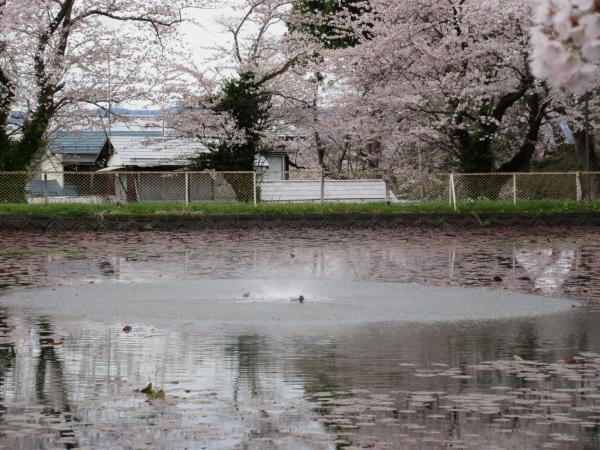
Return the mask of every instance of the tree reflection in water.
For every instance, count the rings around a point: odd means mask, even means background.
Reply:
[[[11,340],[9,326],[7,323],[7,319],[8,319],[6,310],[0,308],[0,386],[5,386],[5,378],[7,373],[13,369],[16,356],[14,344]],[[3,424],[7,410],[3,396],[6,390],[2,389],[0,392],[0,415],[0,420]]]
[[[62,345],[55,334],[48,318],[42,317],[35,323],[39,338],[39,354],[36,366],[35,389],[38,404],[43,406],[42,413],[50,418],[49,422],[60,424],[59,434],[60,440],[67,449],[77,448],[77,442],[73,428],[73,418],[69,402],[63,362],[57,351],[57,346]]]
[[[260,376],[261,372],[267,368],[264,356],[266,352],[266,345],[267,341],[259,336],[253,335],[243,335],[232,338],[232,342],[225,347],[225,352],[232,365],[232,369],[235,373],[233,384],[233,396],[236,409],[240,409],[238,403],[240,394],[241,382],[246,382],[251,396],[256,397],[261,395]]]

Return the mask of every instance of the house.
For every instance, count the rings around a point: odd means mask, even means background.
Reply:
[[[106,131],[81,131],[72,133],[62,132],[57,133],[50,141],[48,146],[49,154],[59,160],[62,166],[62,171],[67,172],[94,171],[106,167],[109,155],[108,136]],[[111,140],[125,137],[139,139],[144,138],[161,136],[163,132],[157,131],[113,131],[111,134]]]
[[[120,130],[111,132],[110,139],[105,131],[60,132],[50,140],[48,150],[41,164],[41,171],[54,174],[53,179],[57,179],[62,186],[63,182],[60,173],[65,172],[86,172],[102,170],[107,171],[125,170],[132,171],[169,171],[185,169],[189,164],[189,159],[196,154],[206,150],[205,146],[197,140],[180,138],[165,137],[161,131],[138,131]],[[257,158],[256,169],[269,172],[273,178],[283,179],[283,172],[289,171],[289,158],[283,150],[270,152],[266,157]]]
[[[75,197],[98,197],[108,201],[129,201],[152,200],[167,201],[182,198],[185,176],[179,174],[189,167],[191,158],[199,152],[206,151],[206,147],[198,140],[166,137],[161,112],[153,110],[114,110],[117,115],[125,119],[112,122],[111,130],[61,131],[53,135],[49,140],[48,149],[37,169],[45,173],[46,183],[53,182],[50,195],[60,191],[69,195],[56,195],[57,201],[67,201],[70,194],[75,193]],[[221,176],[201,174],[188,174],[189,190],[188,195],[190,199],[226,199],[234,195],[223,187],[230,186]],[[257,159],[255,170],[264,172],[262,179],[284,180],[289,167],[287,153],[278,151]],[[32,192],[37,192],[39,187],[32,185]],[[89,172],[98,172],[98,176],[90,175]]]
[[[189,196],[191,191],[195,192],[194,199],[211,199],[211,191],[214,198],[214,182],[208,175],[202,180],[197,180],[198,176],[194,175],[192,180],[182,172],[189,166],[192,157],[202,151],[206,151],[206,147],[197,140],[159,136],[131,136],[122,135],[113,137],[107,142],[108,154],[105,166],[100,172],[116,172],[115,194],[118,202],[155,201],[180,201],[186,198],[186,182]],[[190,188],[191,183],[196,189]],[[200,193],[197,186],[201,186]]]

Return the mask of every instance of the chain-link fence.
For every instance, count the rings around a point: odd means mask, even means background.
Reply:
[[[114,204],[137,203],[178,203],[189,204],[195,202],[255,202],[255,193],[259,194],[257,175],[251,172],[88,172],[51,172],[39,173],[1,172],[0,177],[0,203],[31,203],[44,204],[55,203]]]
[[[42,204],[65,203],[100,204],[153,203],[177,203],[186,205],[207,202],[240,202],[257,204],[261,202],[296,203],[303,202],[375,202],[417,204],[442,204],[457,207],[462,204],[480,201],[497,202],[511,202],[547,200],[580,202],[600,200],[600,173],[513,173],[463,174],[399,173],[330,173],[298,170],[283,173],[247,172],[90,172],[48,172],[42,173],[0,172],[0,203],[27,203]]]

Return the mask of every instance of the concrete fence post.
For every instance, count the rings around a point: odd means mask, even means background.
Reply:
[[[582,192],[581,177],[581,172],[577,172],[576,175],[576,196],[577,202],[581,202],[583,198]]]
[[[390,206],[391,202],[391,195],[390,182],[390,178],[388,175],[384,176],[385,190],[385,200],[386,206]]]
[[[320,199],[321,205],[324,205],[325,197],[325,173],[321,171],[320,193]]]
[[[44,173],[43,177],[44,185],[44,204],[47,205],[48,205],[49,201],[48,188],[48,177],[47,173]]]
[[[515,205],[516,207],[517,201],[517,174],[515,173],[513,173],[513,205]]]
[[[189,172],[186,172],[185,175],[185,206],[187,207],[189,206],[190,198],[190,193],[189,176]]]
[[[258,203],[258,196],[257,177],[257,173],[255,172],[253,172],[253,199],[254,207],[257,207]]]
[[[455,177],[454,173],[450,173],[450,190],[451,204],[453,207],[456,212],[457,210],[457,201],[455,183]]]

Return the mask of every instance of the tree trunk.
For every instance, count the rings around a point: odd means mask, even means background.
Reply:
[[[342,151],[337,160],[336,167],[336,168],[338,172],[342,172],[343,168],[343,163],[345,159],[349,149],[350,143],[350,138],[347,136],[344,140],[343,146],[342,147]]]
[[[22,129],[23,137],[13,146],[14,150],[8,162],[7,170],[16,171],[23,171],[28,170],[36,155],[39,155],[44,149],[46,145],[45,140],[49,125],[51,114],[46,108],[40,107],[33,115],[31,119],[27,120],[23,125]]]
[[[380,140],[375,139],[367,144],[366,149],[366,162],[368,170],[377,170],[380,168],[380,164],[382,155],[382,145]]]
[[[315,146],[317,153],[318,163],[320,167],[324,170],[326,169],[325,162],[325,147],[320,137],[320,133],[316,130],[313,134]]]
[[[316,73],[314,84],[315,82],[315,88],[313,93],[312,104],[312,120],[315,127],[315,131],[313,133],[313,137],[315,148],[317,155],[317,161],[322,170],[326,170],[325,159],[325,147],[321,139],[320,134],[318,130],[319,122],[319,111],[318,107],[319,91],[320,84],[322,79],[322,75],[318,72]]]
[[[518,151],[511,160],[500,166],[498,172],[521,172],[529,170],[531,161],[536,149],[536,145],[539,139],[539,135],[547,104],[544,103],[540,95],[536,93],[532,95],[526,100],[529,108],[528,119],[528,131],[524,141]]]
[[[471,134],[461,127],[464,125],[464,115],[458,114],[456,121],[457,126],[453,133],[458,142],[460,165],[460,170],[467,173],[482,172],[490,172],[494,171],[495,165],[495,157],[493,153],[491,137],[497,130],[505,115],[515,104],[521,100],[533,85],[535,80],[527,71],[521,80],[517,89],[500,97],[495,105],[488,114],[495,120],[490,123],[480,123],[477,131]]]
[[[489,137],[476,135],[461,143],[461,147],[459,150],[460,158],[460,171],[463,173],[484,173],[493,172],[495,160],[491,145],[491,141]]]
[[[547,105],[540,94],[536,93],[527,98],[528,114],[528,129],[524,140],[516,154],[507,162],[501,165],[495,172],[506,173],[529,171],[531,160],[535,152],[543,119]],[[493,174],[493,169],[484,172],[490,172],[490,177],[481,177],[465,178],[465,192],[472,199],[483,198],[497,200],[502,190],[513,178],[509,175]],[[471,153],[479,157],[470,161],[479,164],[483,162],[487,164],[493,163],[493,156],[491,148],[491,144],[488,140],[472,139],[476,144],[471,147],[478,153]]]
[[[459,152],[460,172],[465,173],[488,173],[493,171],[495,159],[492,150],[490,137],[489,139],[482,130],[483,136],[475,135],[471,136],[464,130],[457,130],[456,134],[460,145]],[[467,176],[457,179],[457,188],[459,195],[473,200],[482,199],[492,199],[498,197],[499,192],[487,177],[473,176]]]

